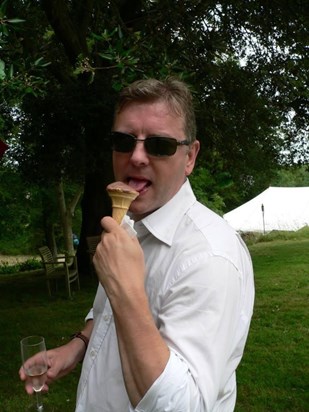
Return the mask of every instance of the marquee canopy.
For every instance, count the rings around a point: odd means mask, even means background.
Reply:
[[[224,215],[224,219],[236,230],[244,232],[268,232],[274,230],[295,231],[309,224],[309,187],[270,187],[251,200]]]

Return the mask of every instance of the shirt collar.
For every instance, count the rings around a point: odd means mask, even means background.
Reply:
[[[134,227],[138,234],[139,235],[145,234],[145,228],[154,236],[159,240],[171,246],[175,233],[180,222],[187,210],[195,203],[196,199],[188,179],[187,179],[175,196],[159,209],[157,210],[140,221],[135,223]]]

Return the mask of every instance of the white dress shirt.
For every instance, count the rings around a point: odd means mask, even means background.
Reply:
[[[165,369],[153,384],[135,409],[130,405],[124,384],[112,310],[103,288],[99,285],[93,307],[94,328],[83,364],[78,390],[76,412],[180,412],[233,411],[236,399],[236,384],[235,371],[242,357],[252,315],[254,298],[254,284],[251,260],[246,247],[240,237],[224,220],[197,201],[187,180],[177,194],[167,204],[144,219],[136,223],[134,227],[144,252],[146,267],[145,285],[154,321],[170,350],[170,357]]]

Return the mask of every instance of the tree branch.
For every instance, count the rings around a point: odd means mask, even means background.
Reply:
[[[85,15],[82,26],[83,26],[83,30],[76,26],[66,2],[62,0],[41,0],[41,4],[49,22],[54,30],[56,35],[61,43],[62,43],[66,53],[72,65],[74,65],[79,54],[83,53],[86,57],[88,50],[85,33],[85,25],[88,25],[89,14],[91,9],[85,10],[86,6],[92,8],[93,0],[85,1],[82,9],[85,13]]]

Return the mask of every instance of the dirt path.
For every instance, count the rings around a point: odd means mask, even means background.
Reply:
[[[18,255],[14,256],[2,255],[0,253],[0,264],[7,264],[12,265],[16,264],[21,263],[28,260],[28,259],[37,258],[36,256],[28,255]]]

